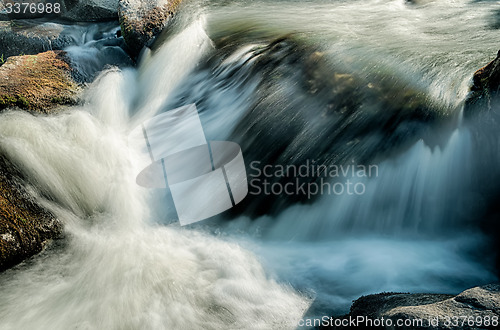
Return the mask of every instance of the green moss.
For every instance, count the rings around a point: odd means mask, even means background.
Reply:
[[[17,98],[16,105],[17,105],[22,108],[29,108],[30,104],[30,103],[25,97],[18,95]]]
[[[14,97],[9,95],[0,95],[0,109],[3,109],[16,104],[17,100],[18,99]]]
[[[25,218],[18,215],[16,216],[18,221],[22,223],[27,224],[27,220]]]
[[[8,79],[0,80],[0,109],[16,106],[23,109],[45,113],[58,104],[67,104],[76,102],[75,98],[79,89],[77,84],[71,78],[71,68],[63,52],[50,51],[36,55],[30,55],[19,57],[13,57],[9,58],[8,62],[12,62],[12,65],[0,67],[0,75],[6,75]]]
[[[2,109],[13,106],[17,106],[21,108],[27,109],[30,107],[30,103],[24,96],[20,95],[13,96],[9,95],[0,95],[0,109]]]

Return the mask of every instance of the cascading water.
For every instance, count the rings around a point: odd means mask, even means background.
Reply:
[[[137,68],[111,68],[100,74],[86,92],[86,103],[55,116],[37,117],[14,111],[0,115],[0,148],[26,175],[26,184],[42,203],[65,222],[66,238],[49,246],[42,254],[0,275],[0,327],[7,329],[53,328],[114,329],[265,329],[294,328],[301,317],[343,314],[356,296],[380,291],[457,292],[468,287],[496,280],[489,241],[477,224],[485,214],[488,191],[484,191],[485,182],[498,177],[499,158],[490,152],[498,149],[498,135],[478,122],[462,123],[458,114],[472,73],[496,53],[492,16],[494,2],[434,1],[410,6],[401,1],[346,1],[272,1],[192,3],[184,7],[170,35],[161,36],[151,51],[144,53]],[[151,116],[183,104],[197,103],[208,140],[239,140],[247,161],[264,150],[276,152],[265,159],[294,162],[289,150],[320,158],[341,147],[327,137],[339,133],[323,127],[341,123],[336,114],[314,110],[332,102],[323,92],[316,93],[314,82],[302,87],[309,69],[314,81],[325,81],[306,66],[311,56],[320,53],[326,64],[356,74],[355,83],[364,83],[367,95],[350,118],[354,127],[381,115],[377,106],[366,106],[369,100],[385,105],[399,101],[397,86],[414,89],[418,102],[439,113],[437,124],[393,116],[408,127],[420,127],[401,144],[381,147],[386,137],[378,130],[367,129],[354,136],[354,152],[341,160],[361,157],[369,151],[378,167],[377,177],[356,179],[367,187],[363,195],[320,196],[305,203],[289,201],[265,215],[244,212],[227,214],[189,227],[178,227],[164,190],[146,190],[135,184],[135,153],[126,142],[128,133]],[[108,53],[122,54],[113,38],[115,30],[110,27],[95,40],[85,40],[67,51],[88,79],[102,68]],[[258,135],[282,128],[261,150],[255,150]],[[351,78],[342,73],[335,82],[351,82]],[[378,82],[385,99],[372,92]],[[292,32],[293,37],[282,42],[274,41]],[[332,144],[318,150],[321,140]],[[104,62],[96,61],[96,54],[101,54]]]

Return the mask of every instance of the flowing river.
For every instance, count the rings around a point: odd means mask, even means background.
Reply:
[[[469,287],[496,281],[495,248],[483,225],[492,212],[500,171],[500,146],[496,124],[462,116],[462,108],[474,71],[491,61],[498,50],[499,1],[444,0],[407,2],[402,0],[338,1],[191,1],[185,4],[168,32],[161,35],[151,49],[144,51],[136,67],[129,66],[115,33],[119,28],[108,24],[91,27],[74,26],[75,35],[86,35],[67,51],[87,81],[93,81],[84,94],[84,103],[52,116],[36,116],[14,111],[0,114],[0,149],[24,172],[28,189],[65,224],[65,238],[52,243],[39,255],[0,275],[0,329],[294,329],[301,318],[346,314],[353,299],[365,294],[387,291],[457,293]],[[208,140],[231,140],[241,144],[250,180],[256,171],[248,166],[253,160],[272,165],[303,164],[307,159],[340,164],[360,163],[377,165],[376,176],[354,178],[364,189],[362,194],[326,194],[308,198],[251,194],[238,208],[194,225],[180,227],[166,190],[141,188],[135,181],[136,157],[128,142],[129,132],[154,115],[195,102]]]

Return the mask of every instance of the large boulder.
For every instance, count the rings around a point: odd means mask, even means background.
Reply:
[[[116,20],[118,17],[118,0],[64,0],[64,5],[65,9],[61,16],[66,19],[79,22],[88,22],[103,21]]]
[[[479,111],[490,111],[496,109],[500,109],[500,51],[499,51],[496,58],[486,66],[476,71],[473,77],[473,84],[470,89],[470,92],[466,100],[464,111],[466,115],[469,115]]]
[[[360,69],[365,64],[344,61],[332,62],[327,54],[316,45],[298,35],[286,35],[248,52],[241,65],[213,71],[230,72],[234,84],[247,84],[240,88],[253,89],[252,84],[259,82],[253,96],[244,104],[247,108],[239,120],[229,138],[241,146],[250,176],[249,185],[253,191],[229,213],[233,215],[242,213],[252,217],[280,213],[294,203],[310,203],[320,196],[325,179],[334,184],[339,181],[341,185],[353,177],[329,176],[325,171],[321,174],[309,172],[304,175],[263,175],[264,166],[270,165],[294,168],[328,168],[353,164],[367,166],[374,164],[391,154],[407,148],[421,138],[429,128],[449,120],[445,109],[431,101],[423,87],[406,80],[396,72],[376,72],[367,74],[368,70]],[[235,53],[247,37],[237,35],[213,40],[222,59]],[[272,193],[271,186],[282,187],[295,187],[292,193]],[[193,92],[192,98],[203,110],[206,95],[200,96]],[[308,186],[319,187],[317,192],[309,195]],[[212,82],[215,87],[224,84],[223,79]],[[199,91],[199,87],[191,86],[185,90]],[[248,76],[253,77],[251,84],[246,82]],[[210,79],[228,78],[222,75]],[[211,61],[218,59],[214,55]]]
[[[149,1],[133,0],[120,0],[118,11],[122,34],[133,56],[137,56],[145,45],[155,38],[166,26],[178,8],[182,0],[153,0]]]
[[[471,288],[455,296],[443,294],[384,293],[362,297],[354,302],[348,315],[336,318],[337,322],[332,320],[333,327],[324,327],[324,329],[339,329],[348,327],[339,326],[335,327],[335,324],[340,325],[342,320],[376,320],[385,320],[384,326],[378,328],[383,329],[405,328],[396,326],[398,322],[406,322],[406,328],[433,329],[474,329],[499,328],[500,306],[500,284],[491,284],[483,286]],[[416,324],[422,320],[422,324]]]
[[[68,59],[63,51],[49,51],[35,55],[29,55],[9,57],[7,61],[0,67],[0,110],[9,107],[17,107],[35,112],[47,113],[51,109],[59,105],[68,104],[73,104],[77,101],[80,89],[79,85],[72,79],[72,69]]]
[[[21,175],[9,161],[2,155],[0,149],[0,272],[19,263],[25,259],[41,251],[42,249],[50,239],[58,238],[61,234],[62,230],[61,222],[53,215],[36,203],[34,199],[26,190],[21,183]]]

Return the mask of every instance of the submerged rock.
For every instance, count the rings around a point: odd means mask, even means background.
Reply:
[[[118,12],[121,26],[122,34],[131,51],[132,55],[137,56],[145,45],[156,37],[167,25],[174,14],[177,10],[182,0],[157,0],[149,1],[127,0],[120,0]]]
[[[483,111],[500,110],[500,51],[499,51],[496,58],[487,65],[474,73],[473,80],[473,84],[470,89],[470,92],[465,103],[464,113],[468,116],[479,111]]]
[[[383,329],[406,328],[431,329],[473,329],[498,328],[500,313],[500,284],[491,284],[483,286],[471,288],[455,296],[442,294],[383,293],[361,297],[354,302],[348,315],[336,318],[337,324],[341,324],[341,320],[356,319],[386,319],[385,326],[377,328]],[[409,324],[422,320],[422,325],[395,327],[397,320],[404,320]],[[349,328],[344,326],[326,326],[321,329],[338,329]]]
[[[56,217],[36,203],[35,199],[28,193],[21,183],[21,175],[7,159],[2,155],[0,150],[0,272],[15,265],[27,258],[34,255],[42,250],[47,240],[57,238],[61,235],[62,230],[62,226],[60,222]]]
[[[9,107],[17,107],[32,111],[46,113],[51,109],[59,105],[70,104],[76,103],[79,93],[80,88],[71,76],[72,70],[68,59],[63,51],[49,51],[36,55],[14,56],[9,58],[0,68],[0,110]]]
[[[322,193],[309,194],[306,188],[311,184],[314,189],[326,181],[344,183],[353,176],[341,176],[331,179],[323,173],[313,172],[311,164],[317,169],[322,166],[372,165],[424,137],[432,125],[449,121],[451,111],[430,99],[424,87],[407,80],[395,70],[379,71],[364,69],[360,59],[342,60],[335,62],[318,47],[295,35],[288,35],[248,51],[244,64],[231,68],[234,76],[238,71],[248,70],[243,77],[266,77],[259,81],[248,109],[241,117],[230,138],[241,146],[250,172],[252,193],[231,212],[242,212],[251,216],[256,216],[280,212],[292,203],[312,201]],[[280,165],[297,169],[304,167],[309,169],[310,173],[303,175],[264,176],[261,170],[268,165]],[[215,41],[221,53],[232,54],[241,42],[227,39]],[[272,193],[271,186],[282,187],[288,186],[297,188],[290,193]],[[252,162],[258,165],[252,167]]]

